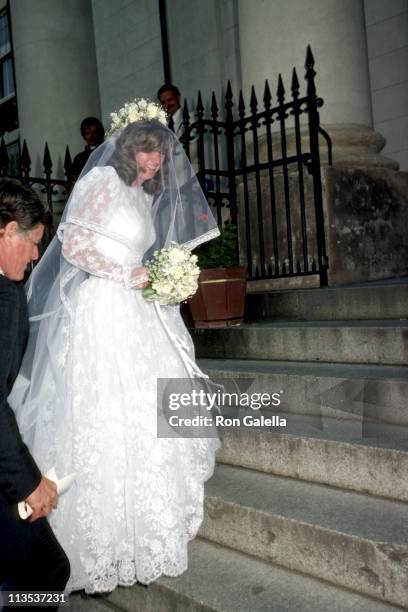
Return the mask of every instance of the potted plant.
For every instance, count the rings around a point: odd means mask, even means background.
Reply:
[[[238,237],[237,226],[227,223],[222,230],[219,237],[195,250],[198,257],[198,263],[201,269],[198,289],[195,295],[189,299],[190,310],[195,327],[217,328],[241,324],[244,317],[246,287],[246,268],[239,265],[238,254]]]

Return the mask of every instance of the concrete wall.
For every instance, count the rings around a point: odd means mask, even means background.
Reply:
[[[190,105],[196,106],[197,92],[201,90],[204,104],[211,102],[211,92],[215,92],[218,104],[223,108],[224,103],[221,96],[224,94],[229,78],[236,93],[241,86],[240,59],[237,0],[180,0],[168,0],[168,18],[169,40],[173,81],[178,85]]]
[[[408,171],[408,0],[365,0],[365,8],[369,62],[374,120],[374,128],[385,136],[387,143],[382,153],[399,161],[402,170]]]
[[[16,77],[16,88],[19,118],[19,129],[21,142],[26,139],[32,159],[32,172],[41,174],[44,144],[47,140],[54,163],[53,175],[63,176],[63,158],[66,145],[70,146],[71,152],[76,152],[84,146],[79,130],[80,121],[87,115],[99,115],[100,110],[94,46],[91,7],[89,2],[81,0],[39,0],[11,0],[10,5]]]
[[[158,2],[149,0],[92,0],[92,7],[101,102],[102,115],[105,126],[109,127],[109,113],[121,107],[125,102],[137,97],[146,97],[154,99],[156,91],[163,81],[162,56]]]
[[[268,79],[275,103],[278,76],[281,72],[286,92],[286,98],[290,99],[292,68],[296,67],[302,94],[305,90],[304,69],[307,44],[311,45],[315,61],[317,91],[325,101],[320,113],[322,124],[356,124],[372,126],[372,118],[365,35],[363,0],[272,0],[239,0],[239,24],[242,66],[243,88],[247,99],[253,83],[261,101],[265,80]]]
[[[150,0],[92,0],[97,60],[103,120],[107,123],[110,112],[134,97],[148,97],[155,100],[157,90],[164,82],[158,2]],[[240,85],[239,54],[236,0],[169,0],[167,6],[168,34],[173,82],[178,86],[192,109],[196,103],[198,89],[202,91],[205,103],[209,103],[213,89],[218,97],[225,89],[227,78],[231,79],[235,88]]]
[[[281,71],[289,88],[292,67],[297,65],[299,78],[303,89],[305,47],[310,43],[315,54],[318,90],[326,102],[320,113],[323,123],[373,125],[388,141],[383,153],[399,161],[403,170],[408,168],[408,0],[335,0],[205,0],[167,0],[167,16],[172,78],[188,101],[190,109],[195,107],[197,91],[201,89],[205,106],[209,107],[211,92],[215,92],[222,111],[226,82],[230,78],[235,94],[242,86],[247,102],[251,85],[255,84],[258,98],[262,99],[264,80],[268,78],[275,96],[277,74]],[[142,96],[153,98],[164,77],[163,73],[158,2],[148,0],[92,0],[98,70],[103,120],[108,123],[109,113],[133,97]],[[370,64],[371,90],[367,70],[367,45]],[[365,20],[367,24],[367,42],[365,38]]]
[[[103,122],[108,125],[110,112],[136,96],[154,97],[164,78],[163,71],[158,2],[151,0],[38,0],[10,0],[13,33],[21,138],[26,138],[38,162],[41,158],[45,139],[49,141],[52,154],[58,153],[62,159],[66,143],[74,153],[83,146],[78,127],[80,120],[88,114],[102,115]],[[360,0],[259,0],[168,0],[168,26],[173,80],[180,88],[192,109],[196,104],[197,89],[201,89],[206,106],[214,89],[222,112],[226,80],[231,79],[235,93],[242,85],[248,102],[250,84],[255,83],[260,100],[265,78],[269,78],[274,95],[278,71],[286,75],[286,85],[293,64],[299,68],[299,78],[303,87],[303,66],[306,43],[310,42],[315,53],[318,89],[326,101],[321,113],[322,122],[347,120],[344,109],[350,114],[350,88],[356,101],[352,121],[370,124],[371,101],[350,86],[351,78],[325,59],[325,54],[338,59],[339,38],[344,32],[343,56],[337,61],[343,68],[352,61],[344,50],[353,46],[359,50],[366,38],[360,36]],[[388,138],[386,154],[399,160],[403,169],[408,169],[408,79],[407,75],[408,43],[408,0],[365,0],[372,97],[375,127]],[[353,69],[355,87],[365,88],[364,65]],[[356,19],[346,20],[345,7]]]

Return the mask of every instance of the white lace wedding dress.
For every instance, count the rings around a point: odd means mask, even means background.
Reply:
[[[146,584],[162,575],[177,576],[187,569],[187,544],[196,534],[203,517],[203,483],[213,473],[215,452],[219,445],[218,439],[166,439],[157,437],[156,424],[157,405],[156,378],[185,378],[189,376],[174,337],[187,346],[190,358],[194,358],[192,342],[176,307],[160,307],[144,299],[131,274],[154,239],[149,198],[141,188],[127,187],[118,178],[113,167],[93,169],[77,187],[81,205],[65,225],[63,233],[63,253],[68,260],[89,273],[89,278],[80,285],[72,305],[73,319],[69,330],[65,330],[67,351],[59,356],[61,369],[65,378],[65,398],[57,397],[51,371],[44,379],[47,402],[37,423],[33,453],[44,472],[54,465],[60,477],[76,470],[78,477],[72,488],[60,498],[58,509],[52,513],[50,522],[71,563],[70,590],[84,589],[89,593],[113,590],[117,585],[132,585],[136,580]],[[63,403],[63,411],[54,409]]]

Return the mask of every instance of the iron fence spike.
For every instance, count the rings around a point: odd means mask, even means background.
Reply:
[[[27,144],[25,139],[23,143],[21,159],[21,164],[22,172],[26,174],[30,173],[31,165],[31,160],[28,149]]]
[[[71,181],[73,178],[73,165],[71,156],[68,145],[66,147],[64,161],[64,167],[65,175],[68,181]]]
[[[226,92],[226,99],[228,100],[232,100],[233,95],[232,90],[231,84],[230,80],[228,80]]]
[[[269,108],[271,104],[272,97],[268,81],[266,78],[265,83],[264,94],[263,99],[265,108]]]
[[[252,112],[256,112],[258,104],[254,86],[252,86],[251,89],[250,105]]]
[[[45,146],[43,160],[43,165],[45,173],[50,173],[52,169],[52,165],[53,166],[49,150],[48,144],[46,141]]]
[[[0,147],[0,176],[5,176],[8,174],[9,168],[9,158],[6,145],[3,137],[2,136]]]
[[[280,73],[279,74],[278,79],[277,96],[279,103],[283,103],[285,96],[285,89],[283,83],[282,77]]]
[[[240,114],[241,115],[245,113],[245,106],[242,90],[240,90],[239,97],[238,109]]]
[[[196,110],[198,115],[202,115],[203,111],[204,113],[204,108],[202,100],[201,92],[199,89],[198,93]]]
[[[183,120],[184,122],[188,122],[190,116],[188,108],[187,99],[184,100],[183,115]]]
[[[298,95],[300,84],[299,86],[299,81],[297,75],[296,68],[293,68],[292,78],[291,89],[293,94],[297,93]]]
[[[313,68],[315,63],[314,57],[312,52],[310,44],[308,44],[306,53],[305,68]]]
[[[211,113],[214,119],[215,118],[218,116],[218,108],[216,100],[215,92],[213,90],[212,94],[211,105]]]

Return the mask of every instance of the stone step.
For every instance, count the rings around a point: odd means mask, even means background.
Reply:
[[[408,504],[381,499],[329,487],[227,466],[218,466],[213,477],[207,484],[207,494],[205,504],[205,518],[200,532],[201,536],[214,542],[262,559],[333,583],[396,605],[408,606]]]
[[[146,588],[137,585],[131,588],[118,588],[102,600],[112,609],[133,612],[304,612],[345,612],[349,611],[370,612],[397,612],[398,608],[310,577],[271,564],[201,539],[196,539],[189,546],[189,568],[182,576],[175,578],[163,577]],[[89,611],[101,609],[90,607]],[[70,598],[75,602],[76,595]]]
[[[280,393],[281,404],[279,410],[282,415],[287,412],[345,419],[355,418],[399,425],[408,425],[408,367],[395,366],[332,364],[304,362],[285,362],[254,360],[231,360],[201,359],[198,364],[215,382],[220,381],[230,392],[236,384],[240,391],[250,394],[257,393]]]
[[[222,445],[217,456],[218,463],[252,469],[263,472],[332,486],[401,501],[408,501],[408,441],[407,428],[371,424],[364,429],[353,421],[334,422],[329,419],[318,420],[314,417],[287,415],[287,427],[273,432],[266,427],[262,429],[250,427],[226,427],[220,430]],[[287,430],[293,433],[283,433]]]
[[[226,359],[248,359],[337,363],[351,363],[394,365],[403,366],[408,362],[408,321],[317,321],[315,322],[286,322],[245,324],[241,326],[221,329],[193,329],[192,335],[196,348],[197,358]]]
[[[346,287],[296,290],[288,290],[248,293],[246,304],[246,321],[275,320],[319,320],[404,319],[408,319],[408,281],[397,280],[392,282],[369,283],[362,285],[355,285]]]

